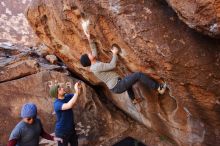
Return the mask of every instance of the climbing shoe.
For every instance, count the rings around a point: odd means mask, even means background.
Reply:
[[[140,103],[143,99],[141,98],[136,98],[131,102],[134,104]]]
[[[164,94],[165,91],[167,86],[166,83],[161,83],[163,84],[159,84],[158,90],[159,94]]]

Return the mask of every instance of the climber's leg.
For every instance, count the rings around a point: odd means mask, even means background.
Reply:
[[[143,73],[139,72],[136,73],[135,72],[133,76],[135,76],[134,78],[141,82],[147,86],[151,89],[158,89],[156,90],[160,93],[158,94],[164,94],[164,93],[166,89],[166,83],[164,83],[160,84],[153,80],[149,77]]]
[[[120,80],[119,81],[112,90],[112,91],[116,93],[120,93],[124,92],[129,89],[131,89],[134,84],[138,81],[142,82],[143,83],[149,87],[149,88],[153,89],[157,89],[159,86],[159,84],[150,79],[150,78],[142,73],[138,72],[137,73],[133,73]]]
[[[116,86],[112,89],[111,90],[112,92],[117,93],[122,93],[126,91],[127,90],[128,95],[131,100],[133,104],[135,104],[141,101],[142,100],[137,100],[135,97],[135,96],[132,86],[129,88],[128,89],[124,87],[126,86],[123,85],[124,82],[120,82],[122,81],[120,79]]]
[[[129,96],[129,98],[133,101],[135,99],[135,95],[133,90],[132,87],[128,89],[127,88],[127,92]]]
[[[111,90],[116,93],[121,93],[133,87],[131,86],[133,85],[138,81],[142,82],[145,85],[151,89],[157,89],[160,94],[163,94],[165,91],[166,85],[165,87],[162,83],[161,85],[146,75],[140,72],[135,72],[137,73],[133,73],[127,76],[118,82],[114,88]]]
[[[160,84],[150,78],[149,76],[141,72],[137,72],[135,73],[134,73],[128,76],[128,79],[129,77],[131,84],[132,82],[137,83],[135,82],[139,81],[151,89],[158,89],[159,85]]]

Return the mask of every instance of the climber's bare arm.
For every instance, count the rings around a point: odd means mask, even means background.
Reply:
[[[95,41],[91,39],[90,34],[85,35],[87,36],[89,43],[92,53],[92,55],[97,57],[97,47],[95,42],[93,42]]]

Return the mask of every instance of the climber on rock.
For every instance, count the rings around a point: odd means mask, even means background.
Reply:
[[[136,72],[129,75],[124,78],[122,78],[113,70],[116,68],[116,64],[118,57],[117,55],[120,47],[116,44],[113,44],[112,47],[111,52],[114,54],[110,63],[106,63],[98,61],[97,58],[97,47],[94,41],[93,42],[89,35],[87,32],[87,37],[89,41],[92,52],[87,54],[83,54],[80,59],[80,61],[83,67],[90,67],[90,71],[93,72],[95,76],[105,83],[108,87],[113,93],[117,93],[119,94],[124,92],[127,91],[130,99],[131,99],[133,104],[139,103],[141,98],[135,98],[134,93],[132,89],[132,87],[135,83],[139,81],[151,89],[156,89],[159,93],[160,94],[164,94],[164,93],[166,89],[166,84],[164,83],[160,84],[153,80],[149,77],[143,73],[139,72]]]
[[[50,88],[50,95],[56,99],[54,102],[54,109],[56,114],[56,118],[55,135],[63,139],[63,142],[58,142],[58,146],[68,146],[68,142],[69,144],[70,142],[71,146],[78,146],[78,140],[77,135],[75,129],[74,118],[74,114],[72,110],[72,108],[76,103],[78,97],[80,93],[80,89],[81,87],[80,82],[78,82],[74,85],[75,93],[76,94],[66,94],[64,88],[58,85],[55,85]]]
[[[22,119],[15,127],[10,135],[9,140],[7,146],[39,146],[39,144],[40,136],[48,140],[62,142],[62,139],[57,137],[52,136],[45,132],[42,125],[41,121],[37,116],[37,108],[35,104],[31,103],[28,103],[22,106],[21,115]]]

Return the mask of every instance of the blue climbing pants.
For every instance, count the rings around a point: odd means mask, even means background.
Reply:
[[[153,80],[148,76],[143,73],[139,72],[135,72],[137,73],[133,73],[129,75],[122,79],[119,78],[118,83],[110,90],[115,93],[116,93],[120,94],[118,93],[122,93],[126,91],[127,91],[130,99],[133,100],[134,100],[135,96],[134,98],[134,93],[132,87],[135,83],[139,81],[148,87],[148,88],[153,89],[157,89],[159,87],[159,83],[157,83],[157,82]]]

